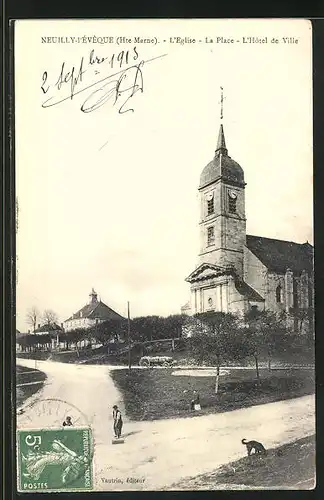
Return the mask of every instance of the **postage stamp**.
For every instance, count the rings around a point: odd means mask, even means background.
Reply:
[[[92,434],[90,428],[66,428],[49,429],[17,430],[18,458],[18,491],[45,491],[62,490],[66,491],[81,490],[91,490],[93,486],[92,461]]]

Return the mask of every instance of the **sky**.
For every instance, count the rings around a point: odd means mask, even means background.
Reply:
[[[62,322],[85,304],[93,286],[103,302],[125,316],[127,312],[127,300],[131,305],[131,316],[154,314],[176,314],[189,297],[189,285],[184,279],[195,269],[199,248],[199,198],[198,187],[200,173],[214,155],[220,121],[220,85],[224,88],[224,129],[229,155],[241,165],[245,173],[247,233],[298,242],[312,242],[313,198],[311,24],[304,20],[170,20],[138,21],[18,21],[16,28],[15,49],[16,193],[18,205],[17,260],[17,329],[27,331],[26,310],[35,305],[40,311],[53,308]],[[120,113],[110,100],[91,112],[82,112],[80,108],[85,101],[88,109],[100,92],[90,98],[90,89],[54,106],[41,107],[45,100],[52,98],[52,103],[70,95],[71,87],[68,71],[77,75],[82,57],[84,73],[74,90],[80,90],[113,73],[110,63],[114,54],[114,71],[122,50],[129,51],[129,61],[137,53],[137,62],[158,58],[142,66],[143,92],[138,92],[125,104],[135,112]],[[114,37],[114,43],[42,43],[42,37]],[[236,43],[205,43],[205,37],[234,39]],[[170,43],[170,37],[196,38],[196,43]],[[135,36],[155,38],[158,43],[134,43]],[[242,43],[249,37],[267,37],[267,43]],[[90,58],[108,58],[105,62],[89,64]],[[116,44],[121,35],[130,38],[132,42]],[[297,39],[299,43],[283,43],[283,37]],[[63,63],[63,76],[67,81],[58,84]],[[271,43],[271,38],[278,38],[279,43]]]

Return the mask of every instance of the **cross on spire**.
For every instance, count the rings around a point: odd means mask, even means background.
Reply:
[[[220,119],[221,121],[219,130],[219,134],[217,143],[217,147],[215,152],[216,156],[222,155],[227,156],[228,152],[226,146],[225,138],[224,134],[223,125],[222,120],[223,122],[223,104],[224,100],[223,87],[220,87],[221,93],[220,106],[221,104],[220,111]]]
[[[221,93],[221,97],[220,102],[221,106],[220,111],[220,119],[222,122],[223,118],[223,104],[225,97],[224,99],[223,91],[223,87],[220,87]]]

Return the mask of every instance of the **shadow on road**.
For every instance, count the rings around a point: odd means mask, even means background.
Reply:
[[[139,430],[137,431],[133,431],[123,434],[123,436],[124,438],[141,432],[143,431]]]

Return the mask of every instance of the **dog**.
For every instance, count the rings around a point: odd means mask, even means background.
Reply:
[[[246,439],[242,439],[242,445],[243,443],[246,447],[248,456],[251,456],[253,450],[254,450],[254,454],[259,455],[266,455],[267,453],[265,448],[262,443],[259,442],[254,440],[248,441]]]

